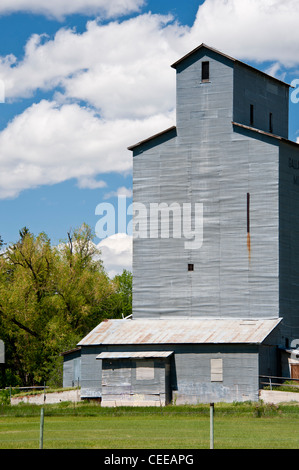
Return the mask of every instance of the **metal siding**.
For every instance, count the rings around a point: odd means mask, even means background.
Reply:
[[[203,243],[201,249],[193,250],[185,248],[186,239],[138,238],[133,240],[133,318],[194,317],[256,317],[265,318],[279,315],[278,291],[278,144],[272,139],[239,131],[235,133],[232,125],[233,111],[233,69],[230,63],[211,54],[202,56],[198,62],[194,62],[177,73],[177,136],[160,145],[153,145],[141,154],[133,156],[133,198],[135,203],[142,203],[147,209],[146,225],[150,226],[149,207],[151,202],[171,204],[176,201],[182,209],[184,203],[202,203],[204,212]],[[248,252],[246,224],[246,197],[248,192],[251,197],[250,219],[251,223],[251,253]],[[210,60],[210,83],[200,83],[200,60]],[[187,268],[188,263],[194,264],[194,272],[188,272]]]
[[[65,360],[63,364],[63,387],[71,387],[73,386],[72,382],[73,378],[73,361],[71,360]]]
[[[167,399],[165,391],[165,360],[153,359],[144,360],[132,359],[115,359],[111,360],[107,359],[103,359],[102,372],[102,406],[117,406],[126,404],[133,405],[155,405],[159,404],[163,405],[167,404]],[[137,373],[139,366],[153,368],[154,375],[151,379],[147,374],[143,380],[141,375]]]
[[[94,347],[90,347],[88,348],[82,348],[81,353],[81,398],[100,398],[102,386],[101,387],[102,367],[101,361],[97,361],[96,358],[100,351]]]
[[[78,351],[71,352],[63,356],[63,387],[70,387],[77,386],[81,381],[81,350],[76,350]]]
[[[285,143],[281,143],[280,148],[280,205],[279,203],[280,217],[279,235],[280,261],[279,267],[280,275],[280,315],[283,317],[282,326],[283,341],[288,337],[290,347],[292,340],[299,338],[299,291],[298,287],[299,281],[299,220],[298,216],[299,198],[299,148]],[[286,347],[286,343],[283,342],[281,346]]]
[[[282,372],[282,368],[280,367],[279,360],[279,352],[277,346],[265,345],[259,345],[259,375],[269,376],[276,377],[286,377]],[[260,378],[260,382],[268,382],[264,378]]]
[[[252,350],[241,346],[237,346],[233,349],[229,347],[223,347],[217,350],[211,345],[204,349],[196,348],[191,352],[184,351],[182,346],[180,353],[176,351],[175,357],[177,390],[173,392],[173,399],[176,404],[194,403],[207,403],[213,401],[217,402],[224,401],[228,402],[249,400],[256,401],[258,398],[258,353],[256,348],[252,347]],[[211,382],[211,376],[210,359],[223,359],[223,382]]]
[[[222,136],[229,131],[229,126],[232,119],[233,93],[233,67],[230,61],[211,52],[207,53],[203,50],[197,57],[192,60],[187,68],[185,66],[182,71],[178,68],[176,77],[177,103],[177,127],[180,140],[184,139],[186,143],[196,140],[201,141],[208,141],[213,134],[215,139],[218,143],[222,140]],[[204,61],[210,61],[210,81],[207,83],[201,83],[201,63]]]
[[[102,380],[101,374],[98,374],[99,382],[88,382],[88,390],[85,384],[82,388],[83,398],[91,398],[102,397],[104,406],[115,406],[115,404],[140,404],[166,404],[172,399],[175,404],[209,402],[210,400],[221,401],[235,401],[254,400],[258,399],[258,347],[254,345],[226,345],[206,344],[198,345],[176,344],[169,345],[161,344],[156,346],[156,351],[168,351],[173,354],[169,363],[169,359],[155,360],[156,369],[155,374],[155,380],[144,383],[137,383],[132,370],[132,361],[123,359],[110,361],[119,364],[113,378],[106,365],[106,371],[103,375],[104,388],[99,395],[99,384]],[[210,358],[223,359],[223,382],[215,383],[211,382]],[[91,347],[93,353],[100,353],[103,348],[108,352],[117,354],[128,351],[132,351],[132,347],[124,345]],[[82,348],[82,360],[84,355],[88,355],[89,360],[93,358],[93,364],[89,366],[95,371],[95,363],[102,363],[102,360],[96,360],[94,354],[88,354],[88,348]],[[142,352],[151,351],[150,345],[139,345],[133,349]],[[106,364],[110,360],[103,360]]]
[[[246,125],[250,125],[250,105],[254,104],[254,126],[269,133],[269,114],[272,113],[273,117],[273,133],[283,137],[288,138],[288,119],[289,87],[265,75],[257,73],[255,71],[236,63],[234,67],[234,120]]]

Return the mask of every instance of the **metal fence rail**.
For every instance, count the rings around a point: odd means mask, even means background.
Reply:
[[[299,388],[299,383],[298,385],[292,384],[285,384],[286,381],[294,381],[299,382],[299,378],[283,377],[274,376],[270,376],[260,375],[259,377],[260,379],[264,379],[265,381],[260,380],[260,385],[265,385],[270,386],[270,390],[272,390],[272,386],[276,386],[277,387],[286,385],[289,387]]]

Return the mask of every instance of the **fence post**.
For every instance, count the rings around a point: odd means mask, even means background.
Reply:
[[[210,403],[210,449],[214,449],[214,403]]]
[[[42,406],[41,410],[40,425],[40,439],[39,448],[42,449],[43,449],[43,437],[44,421],[44,409]]]

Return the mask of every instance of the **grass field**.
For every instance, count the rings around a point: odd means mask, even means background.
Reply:
[[[102,408],[98,405],[72,404],[65,403],[58,405],[45,405],[44,410],[44,426],[43,449],[209,449],[210,441],[210,427],[209,406],[205,405],[178,407],[172,406],[161,409],[157,408]],[[292,404],[278,407],[247,403],[248,404],[216,404],[214,418],[214,449],[299,449],[299,406]],[[0,449],[38,449],[40,432],[40,407],[35,405],[19,405],[15,406],[1,406],[0,411]]]

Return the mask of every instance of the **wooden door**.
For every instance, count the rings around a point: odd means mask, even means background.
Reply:
[[[291,364],[291,378],[295,379],[299,379],[299,364]]]

